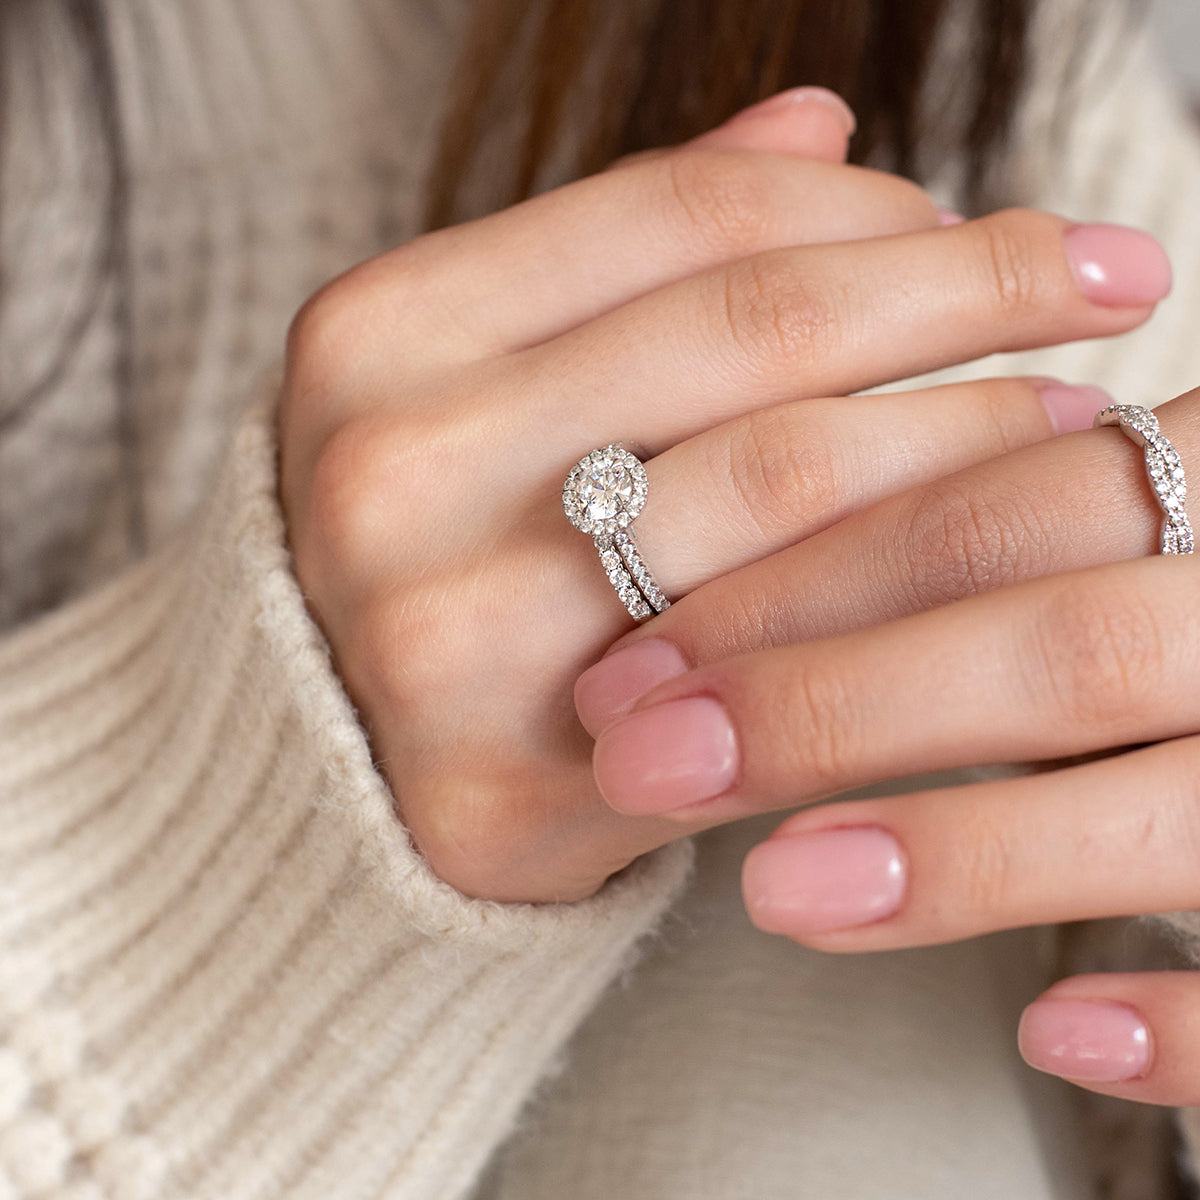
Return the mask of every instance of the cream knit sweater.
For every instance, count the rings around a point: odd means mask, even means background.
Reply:
[[[103,173],[84,73],[46,5],[23,5],[12,50],[13,120],[1,189],[0,260],[6,272],[0,335],[0,738],[0,1198],[454,1200],[467,1194],[539,1079],[684,886],[694,849],[682,843],[642,859],[589,901],[566,906],[504,906],[464,899],[435,878],[409,843],[290,572],[274,490],[270,378],[291,312],[325,278],[412,233],[460,9],[434,0],[107,0],[130,166],[126,296],[108,279],[93,308],[89,289],[104,242]],[[1159,400],[1199,380],[1200,244],[1187,216],[1200,190],[1200,152],[1170,100],[1137,60],[1130,81],[1094,77],[1068,152],[1047,169],[1043,124],[1052,85],[1033,93],[1022,171],[1040,182],[1040,201],[1076,215],[1140,222],[1164,237],[1177,263],[1180,290],[1148,330],[1114,345],[1065,348],[1036,358],[1036,369],[1106,384],[1124,399]],[[5,407],[42,381],[41,402],[6,422]],[[79,322],[78,346],[61,361],[62,342]]]

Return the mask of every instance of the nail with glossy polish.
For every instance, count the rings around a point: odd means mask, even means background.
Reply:
[[[1038,999],[1024,1010],[1020,1023],[1018,1037],[1020,1052],[1029,1065],[1039,1070],[1069,1079],[1096,1082],[1119,1082],[1137,1079],[1147,1074],[1151,1059],[1150,1035],[1147,1025],[1133,1009],[1116,1002],[1050,998]]]
[[[1070,226],[1064,234],[1064,243],[1071,266],[1082,291],[1092,303],[1107,307],[1140,307],[1156,304],[1169,294],[1172,284],[1172,269],[1165,250],[1155,238],[1141,230],[1110,224],[1089,224]]]
[[[907,884],[907,860],[898,842],[889,832],[874,825],[774,837],[754,847],[745,860],[742,877],[743,895],[752,923],[767,932],[798,936],[827,932],[875,923],[896,913],[904,897]]]
[[[575,706],[581,722],[594,737],[631,709],[641,697],[660,684],[686,673],[688,666],[681,653],[672,643],[660,638],[646,638],[612,652],[583,673],[577,680],[574,691]]]
[[[700,696],[676,700],[630,714],[603,731],[597,739],[593,759],[594,776],[602,796],[615,811],[632,815],[661,814],[719,796],[733,785],[739,769],[739,751],[733,727],[722,705],[713,698]]]
[[[1114,403],[1112,396],[1102,388],[1086,385],[1068,385],[1056,380],[1035,380],[1040,399],[1048,415],[1055,434],[1079,431],[1092,428],[1096,413]]]

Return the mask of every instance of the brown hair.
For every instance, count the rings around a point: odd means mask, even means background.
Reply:
[[[740,108],[784,88],[805,83],[831,87],[852,103],[860,121],[851,156],[921,179],[949,158],[965,161],[965,204],[982,204],[989,188],[989,164],[1003,149],[1024,75],[1033,0],[538,0],[478,0],[463,52],[430,183],[427,224],[437,226],[522,199],[541,186],[599,169],[621,154],[682,141],[721,122]],[[963,55],[954,62],[953,112],[929,112],[925,85],[938,37],[949,19],[962,22]]]
[[[476,0],[427,193],[429,225],[435,226],[511,203],[541,187],[595,170],[624,153],[681,141],[720,122],[742,106],[795,83],[820,83],[838,90],[856,109],[860,123],[851,154],[922,179],[948,158],[966,163],[965,204],[986,203],[989,166],[1006,140],[1026,61],[1032,0]],[[58,355],[43,375],[19,394],[0,397],[0,436],[16,425],[58,384],[89,323],[101,285],[116,279],[122,350],[118,359],[121,404],[128,406],[131,334],[127,309],[128,273],[124,261],[127,171],[104,0],[0,0],[0,135],[6,94],[3,68],[16,23],[52,3],[86,59],[96,104],[92,114],[108,172],[108,236],[89,301],[67,317]],[[937,41],[950,18],[963,23],[961,49],[954,52],[954,121],[927,109],[925,86]],[[136,460],[133,423],[123,408],[121,440],[131,471]]]

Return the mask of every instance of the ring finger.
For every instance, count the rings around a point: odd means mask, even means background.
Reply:
[[[676,445],[646,464],[652,501],[636,524],[638,542],[667,595],[678,595],[812,535],[884,497],[1061,432],[1089,427],[1095,412],[1112,402],[1102,390],[1039,379],[993,379],[896,394],[798,401],[749,414]]]

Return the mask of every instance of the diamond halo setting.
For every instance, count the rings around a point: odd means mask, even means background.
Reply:
[[[564,511],[572,526],[592,536],[607,578],[632,617],[643,620],[669,607],[670,602],[658,586],[641,556],[634,539],[632,524],[645,505],[648,488],[647,476],[641,461],[618,444],[612,444],[587,454],[571,469],[563,485],[562,502]]]
[[[568,474],[562,493],[564,512],[574,526],[584,533],[612,535],[624,528],[642,511],[647,495],[646,471],[637,457],[615,444],[592,452],[579,461]]]

